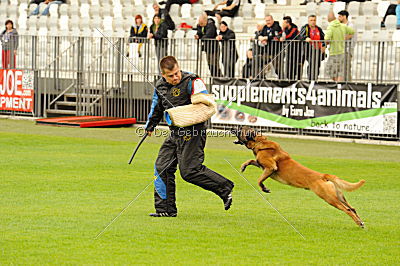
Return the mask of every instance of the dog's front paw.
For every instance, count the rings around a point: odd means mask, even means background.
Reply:
[[[268,188],[264,187],[263,186],[262,191],[266,193],[271,193],[271,192]]]
[[[241,172],[244,172],[246,168],[248,165],[245,163],[242,164],[240,170],[241,168]]]

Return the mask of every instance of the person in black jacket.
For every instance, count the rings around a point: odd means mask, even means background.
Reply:
[[[255,78],[254,71],[253,54],[253,53],[252,49],[248,49],[246,53],[246,62],[242,69],[242,78],[251,78],[249,79]]]
[[[228,27],[227,23],[223,20],[220,25],[220,32],[218,36],[217,35],[216,40],[220,41],[222,45],[222,63],[224,67],[224,71],[225,77],[234,77],[235,73],[235,65],[238,59],[238,55],[235,43],[235,33],[230,29]]]
[[[148,36],[149,39],[154,39],[155,41],[155,45],[156,55],[159,62],[163,57],[167,56],[168,42],[168,26],[166,22],[162,22],[161,19],[160,15],[154,15],[153,19],[153,23],[150,28],[150,33]]]
[[[146,38],[148,34],[148,30],[147,25],[143,23],[143,20],[141,15],[136,15],[135,18],[135,23],[132,27],[131,25],[130,34],[129,43],[139,43],[138,50],[139,58],[141,55],[141,47],[145,41],[145,37]]]
[[[280,38],[282,33],[282,30],[278,22],[274,21],[273,17],[269,14],[265,19],[266,24],[263,28],[261,33],[257,40],[262,43],[266,43],[266,54],[267,62],[265,63],[270,63],[272,60],[272,64],[279,79],[283,77],[282,63],[283,59],[282,54],[280,54],[281,48]]]
[[[303,62],[302,57],[303,59],[303,50],[301,46],[302,42],[300,42],[300,38],[298,28],[292,21],[291,16],[284,16],[282,26],[283,31],[280,40],[284,43],[284,47],[286,47],[286,63],[285,67],[286,73],[286,78],[292,81],[295,80],[300,80],[301,78]]]
[[[317,80],[319,75],[320,71],[321,62],[325,59],[325,51],[326,45],[324,41],[324,37],[325,35],[322,29],[316,25],[316,16],[311,14],[308,18],[308,24],[304,25],[301,30],[301,39],[305,41],[304,46],[304,57],[308,62],[307,75],[309,80]]]
[[[217,36],[217,29],[215,23],[213,19],[208,19],[207,14],[203,13],[199,18],[199,23],[197,26],[197,33],[194,38],[201,41],[201,48],[206,54],[207,61],[211,75],[214,77],[218,77],[222,76],[221,71],[219,65],[219,60],[220,54],[218,41],[214,40]]]
[[[175,24],[171,17],[166,9],[161,9],[159,5],[156,3],[154,3],[153,6],[154,12],[155,15],[159,15],[162,21],[166,23],[168,30],[175,30]]]
[[[160,149],[154,167],[154,183],[155,187],[154,194],[156,212],[149,215],[153,217],[176,217],[178,212],[176,204],[175,189],[175,174],[178,165],[181,177],[186,181],[214,193],[223,200],[224,209],[227,210],[231,207],[232,201],[232,192],[234,183],[220,174],[210,169],[203,164],[204,158],[204,151],[207,135],[205,122],[201,122],[191,126],[181,127],[170,125],[170,134],[165,140]],[[178,63],[175,57],[171,56],[166,56],[160,62],[160,66],[162,77],[157,81],[153,95],[151,108],[145,128],[147,134],[150,136],[158,124],[164,117],[168,120],[165,110],[172,108],[191,104],[191,99],[193,95],[203,94],[208,94],[206,86],[202,80],[195,74],[181,71]]]
[[[263,28],[264,30],[265,22],[261,21],[257,23],[257,29],[255,32],[255,37],[251,38],[252,42],[252,46],[254,62],[253,67],[253,78],[258,78],[263,79],[264,77],[264,73],[263,69],[265,65],[268,61],[267,54],[267,40],[259,40],[263,38],[258,38],[263,35],[262,34]]]

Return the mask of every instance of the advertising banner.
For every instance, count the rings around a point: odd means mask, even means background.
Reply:
[[[33,84],[34,76],[33,71],[29,71],[12,69],[0,69],[0,110],[18,111],[27,112],[33,112],[34,95],[34,91]]]
[[[248,125],[252,126],[285,127],[308,129],[374,134],[397,134],[397,85],[349,84],[303,82],[289,83],[285,82],[259,81],[254,81],[250,84],[250,80],[242,79],[213,79],[211,86],[211,92],[215,97],[218,104],[218,113],[211,118],[213,123]]]

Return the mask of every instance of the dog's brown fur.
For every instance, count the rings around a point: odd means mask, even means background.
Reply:
[[[269,192],[263,183],[268,177],[285,184],[300,188],[309,189],[315,192],[321,198],[331,205],[348,214],[360,227],[364,227],[364,223],[346,200],[341,190],[350,191],[356,190],[366,182],[363,179],[356,183],[351,183],[341,179],[334,175],[319,173],[304,166],[291,158],[289,154],[282,149],[278,143],[268,140],[267,137],[260,134],[256,134],[254,130],[244,126],[237,135],[240,141],[236,144],[243,144],[249,149],[253,150],[256,160],[248,160],[241,165],[242,173],[248,165],[253,165],[260,168],[264,171],[258,180],[258,184],[262,191]]]

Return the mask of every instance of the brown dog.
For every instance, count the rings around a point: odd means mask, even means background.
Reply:
[[[341,179],[334,175],[320,173],[310,169],[302,165],[291,158],[288,153],[283,150],[278,143],[268,140],[267,137],[255,132],[256,131],[248,127],[243,127],[238,131],[233,133],[240,139],[234,144],[241,144],[252,150],[257,160],[248,160],[241,165],[242,173],[248,165],[253,165],[260,168],[264,171],[258,180],[258,184],[262,191],[268,193],[270,192],[263,183],[268,177],[285,184],[300,188],[309,189],[313,191],[321,198],[331,205],[345,212],[354,220],[356,224],[363,228],[364,224],[355,211],[346,200],[341,190],[350,191],[356,190],[364,184],[364,179],[354,184]]]

